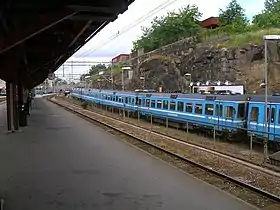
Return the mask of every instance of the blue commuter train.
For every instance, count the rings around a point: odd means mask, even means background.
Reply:
[[[268,115],[267,123],[265,123],[265,109],[264,96],[258,95],[214,95],[192,94],[151,93],[135,92],[128,92],[104,90],[88,89],[77,88],[72,91],[71,96],[75,98],[109,106],[123,109],[133,114],[140,114],[141,117],[149,117],[152,115],[154,120],[163,121],[167,119],[170,124],[174,123],[183,129],[196,130],[204,130],[212,133],[215,129],[215,134],[230,139],[243,137],[254,136],[254,140],[262,142],[267,137],[266,130],[268,134],[269,145],[272,145],[274,150],[280,150],[280,96],[268,96],[267,116]]]

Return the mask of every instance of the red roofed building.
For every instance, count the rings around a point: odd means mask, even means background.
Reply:
[[[219,17],[210,17],[206,19],[202,21],[201,20],[201,25],[203,28],[212,29],[219,27],[220,23],[219,19],[217,18]]]
[[[121,54],[117,56],[112,59],[112,63],[116,63],[129,60],[130,56],[130,54]]]

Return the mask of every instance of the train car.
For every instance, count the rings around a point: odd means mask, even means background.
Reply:
[[[147,115],[145,116],[153,115],[154,117],[163,119],[167,118],[172,123],[178,123],[181,128],[195,129],[204,129],[213,132],[214,128],[218,135],[223,135],[230,139],[235,136],[246,135],[245,128],[247,120],[246,115],[247,104],[246,97],[242,96],[222,96],[212,95],[190,94],[166,94],[153,93],[149,94],[146,94],[140,107],[141,115]]]
[[[214,95],[188,94],[153,93],[144,93],[100,90],[87,90],[81,89],[79,90],[74,90],[72,95],[81,99],[91,101],[95,103],[111,106],[133,112],[139,112],[142,117],[148,118],[152,115],[155,121],[164,120],[168,118],[170,126],[174,125],[184,129],[186,128],[195,130],[202,129],[212,132],[215,128],[217,135],[223,135],[230,139],[234,137],[234,136],[245,135],[245,128],[247,120],[246,116],[247,102],[244,96],[237,95],[237,96]]]
[[[265,96],[261,95],[259,96],[252,96],[248,98],[249,103],[248,112],[248,119],[247,123],[248,131],[248,135],[253,135],[255,140],[258,141],[263,142],[264,138],[269,140],[269,145],[276,150],[280,149],[280,96],[268,96],[267,113],[267,122],[265,122]]]
[[[151,119],[151,115],[153,120],[158,122],[165,123],[167,119],[170,126],[186,129],[213,132],[228,139],[236,139],[233,137],[245,137],[254,136],[253,140],[261,143],[268,137],[269,145],[275,150],[280,150],[280,96],[268,96],[268,105],[267,112],[268,116],[267,125],[265,122],[265,97],[260,95],[208,95],[196,94],[164,93],[128,92],[118,91],[74,89],[71,94],[72,96],[82,100],[92,101],[91,102],[121,109],[139,115],[143,118]],[[268,136],[264,133],[267,132]]]

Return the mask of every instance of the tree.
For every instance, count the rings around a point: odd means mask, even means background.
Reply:
[[[238,4],[236,0],[232,0],[226,8],[225,10],[220,9],[219,20],[220,20],[222,25],[225,26],[230,25],[234,26],[233,25],[239,28],[241,28],[247,25],[248,23],[248,19],[246,18],[245,11],[241,6],[242,5]]]
[[[158,17],[154,18],[149,28],[142,28],[143,33],[141,37],[133,43],[133,53],[139,49],[144,48],[145,51],[150,51],[165,45],[169,44],[178,40],[184,38],[197,35],[199,31],[200,27],[200,23],[199,18],[201,17],[201,13],[199,11],[197,6],[193,5],[188,5],[187,7],[179,10],[179,12],[169,12],[166,16]]]
[[[279,27],[280,23],[280,0],[266,0],[265,3],[265,10],[261,13],[253,17],[253,21],[252,22],[257,26],[261,28]]]
[[[89,72],[88,74],[84,74],[80,76],[80,81],[85,81],[85,77],[88,76],[93,76],[97,74],[101,71],[107,71],[108,69],[105,64],[96,64],[98,65],[94,65],[90,67]]]
[[[264,4],[265,8],[265,11],[269,11],[270,12],[274,10],[277,6],[278,3],[279,5],[280,1],[280,0],[266,0]]]
[[[99,74],[97,73],[101,71],[106,71],[107,68],[105,64],[99,64],[91,66],[91,67],[89,71],[89,75]]]

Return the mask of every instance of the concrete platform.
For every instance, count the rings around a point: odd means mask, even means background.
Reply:
[[[249,205],[204,183],[181,172],[165,163],[154,158],[130,146],[88,122],[42,99],[37,98],[29,122],[29,126],[19,133],[7,135],[0,133],[0,190],[5,191],[6,201],[5,210],[48,210],[59,209],[63,210],[82,209],[91,210],[95,209],[102,210],[144,210],[149,209],[156,210],[160,209],[173,210],[251,210],[256,209]]]

